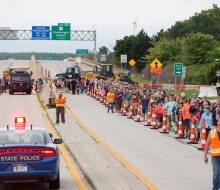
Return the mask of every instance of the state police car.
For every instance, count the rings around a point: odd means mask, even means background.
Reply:
[[[55,144],[62,144],[62,139],[56,139],[52,140],[52,135],[48,133],[47,129],[39,128],[26,128],[25,123],[25,117],[19,117],[15,119],[15,128],[8,128],[10,127],[0,129],[0,182],[11,181],[44,181],[49,182],[49,189],[59,189],[60,187],[59,162],[60,162],[58,149]]]

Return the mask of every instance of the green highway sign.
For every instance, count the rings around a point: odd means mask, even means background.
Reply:
[[[70,25],[59,25],[57,26],[52,26],[52,40],[70,40],[71,38],[71,29]],[[64,24],[66,23],[61,23]]]
[[[183,64],[181,63],[175,63],[174,66],[174,76],[177,77],[175,76],[180,76],[180,78],[183,74]]]
[[[58,23],[58,26],[70,26],[72,24],[68,23]]]
[[[76,49],[76,54],[81,54],[79,55],[88,54],[89,50],[88,52],[88,49]]]

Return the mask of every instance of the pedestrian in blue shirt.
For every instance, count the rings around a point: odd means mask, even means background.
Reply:
[[[213,121],[212,114],[209,106],[208,106],[206,107],[205,108],[205,112],[202,114],[199,127],[200,127],[201,129],[203,120],[205,120],[206,130],[206,137],[208,137],[208,135],[211,129],[212,129]]]

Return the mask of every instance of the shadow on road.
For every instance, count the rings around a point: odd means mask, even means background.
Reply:
[[[44,182],[40,182],[38,183],[34,182],[30,183],[32,182],[28,183],[19,183],[15,182],[17,183],[1,183],[0,185],[0,189],[3,190],[10,190],[14,189],[19,190],[47,190],[48,188],[48,183]]]

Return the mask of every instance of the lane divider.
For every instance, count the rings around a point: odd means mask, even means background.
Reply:
[[[71,174],[79,189],[80,190],[87,190],[87,188],[78,174],[76,168],[72,162],[69,154],[65,148],[64,145],[60,144],[62,145],[58,145],[59,150],[63,157],[68,167]],[[38,103],[40,109],[43,115],[43,117],[47,125],[49,130],[52,134],[54,137],[58,137],[58,135],[47,113],[42,105],[41,106],[39,95],[34,94]]]
[[[136,169],[127,161],[119,154],[116,152],[107,144],[98,136],[82,122],[76,114],[72,112],[70,108],[68,106],[64,106],[66,107],[66,110],[77,123],[89,136],[97,142],[107,151],[117,160],[126,168],[133,174],[149,188],[152,190],[158,190],[158,188],[153,184]]]

